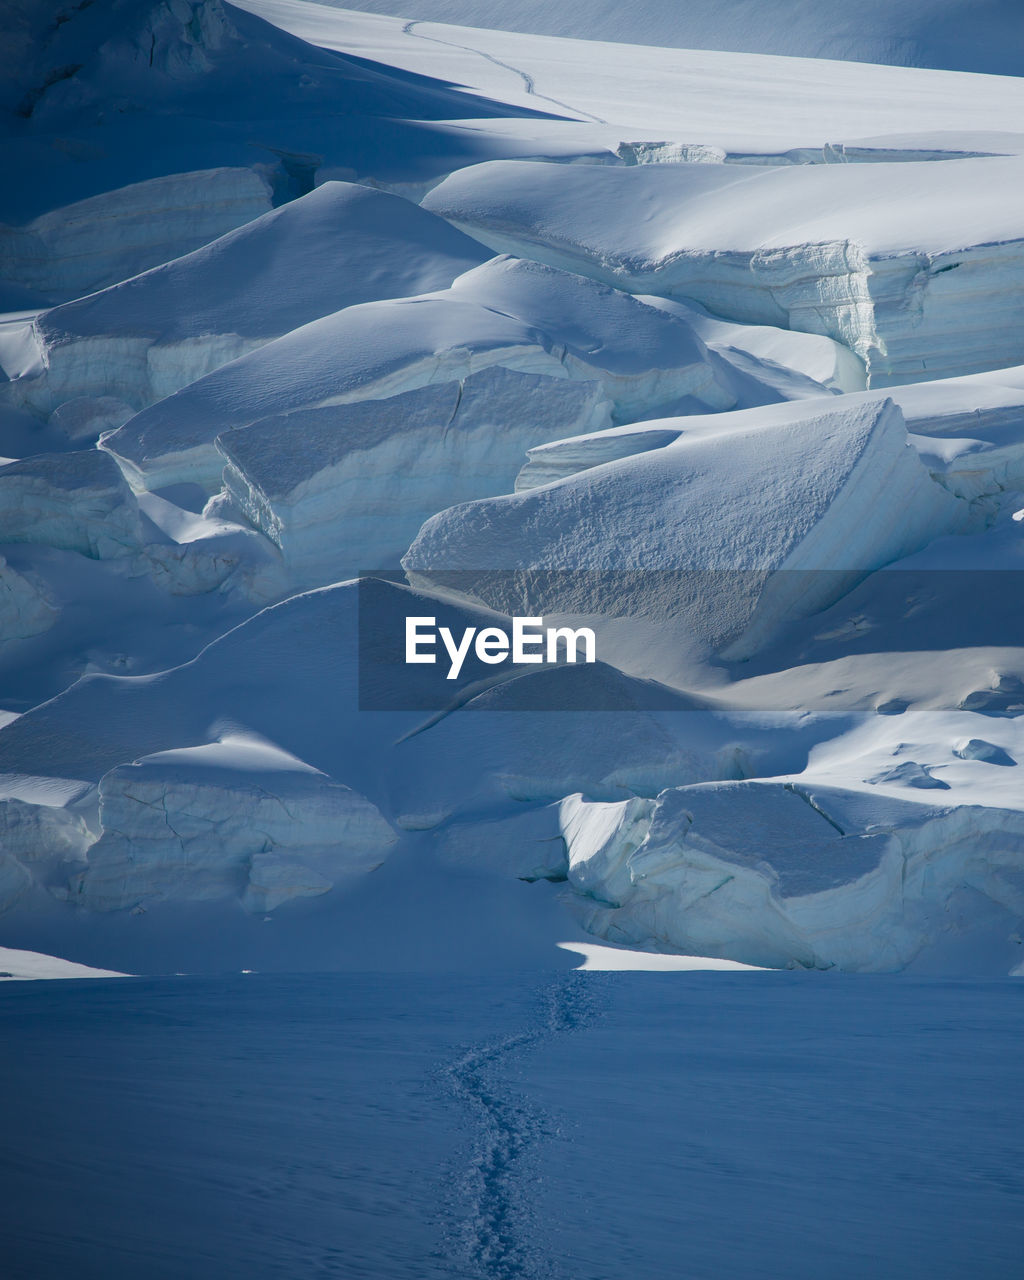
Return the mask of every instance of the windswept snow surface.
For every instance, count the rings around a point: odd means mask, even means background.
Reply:
[[[5,1263],[12,1277],[120,1275],[215,1280],[234,1274],[291,1280],[297,1272],[385,1280],[561,1276],[598,1278],[759,1276],[767,1280],[859,1280],[867,1264],[883,1280],[925,1275],[956,1280],[1004,1280],[1015,1272],[1022,1244],[1019,1175],[1022,1106],[1016,1067],[1021,1048],[1019,984],[758,973],[549,973],[497,974],[244,975],[75,983],[7,983],[0,992],[0,1018],[19,1046],[0,1060],[0,1087],[13,1104],[0,1138],[7,1215]]]
[[[789,0],[785,4],[762,0],[689,0],[684,8],[671,0],[650,0],[642,5],[625,6],[606,0],[572,0],[554,7],[540,0],[521,0],[509,11],[496,10],[489,0],[367,0],[339,5],[333,0],[319,0],[334,7],[408,18],[431,24],[441,23],[572,38],[584,32],[589,40],[690,49],[725,50],[1014,75],[1022,73],[1020,48],[1024,38],[1024,15],[1008,0],[902,0],[897,6],[885,0],[863,0],[854,7],[838,0]]]

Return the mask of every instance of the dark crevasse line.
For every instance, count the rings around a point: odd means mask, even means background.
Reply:
[[[478,1276],[481,1280],[557,1280],[559,1272],[555,1261],[545,1256],[537,1225],[536,1188],[528,1184],[527,1158],[532,1147],[557,1133],[555,1119],[510,1089],[505,1069],[513,1061],[556,1037],[585,1028],[597,1014],[592,981],[575,971],[539,993],[533,1022],[520,1032],[471,1047],[440,1072],[443,1087],[465,1107],[476,1131],[471,1151],[455,1177],[445,1208],[444,1244],[449,1257],[463,1268],[457,1274]]]
[[[491,63],[520,77],[527,94],[600,124],[608,123],[599,117],[562,101],[537,92],[534,80],[530,74],[479,49],[443,39],[414,32],[413,28],[423,24],[423,20],[413,20],[405,23],[401,29],[404,34],[478,55]]]

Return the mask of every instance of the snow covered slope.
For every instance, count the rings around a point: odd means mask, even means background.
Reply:
[[[665,447],[588,469],[573,477],[535,489],[456,507],[427,521],[402,563],[417,581],[431,582],[433,572],[451,570],[577,569],[587,571],[640,571],[630,617],[662,618],[656,630],[673,635],[680,648],[692,642],[734,656],[748,656],[785,620],[813,613],[829,604],[865,574],[916,550],[938,534],[957,531],[967,523],[968,508],[931,480],[909,447],[901,415],[890,400],[855,407],[789,414],[789,423],[718,430],[714,417],[703,430],[684,433]],[[596,574],[579,613],[616,616],[621,609],[621,573]],[[635,673],[672,680],[650,637],[647,647],[615,649],[616,660]],[[461,579],[486,602],[503,607],[484,573],[477,586],[471,574]],[[542,592],[535,606],[540,613],[557,610]],[[666,591],[676,592],[665,616]],[[665,575],[664,570],[698,572]]]
[[[967,151],[1019,151],[1022,86],[1017,76],[985,77],[890,66],[868,66],[803,57],[605,44],[586,38],[558,39],[357,13],[298,0],[246,0],[246,7],[305,40],[424,76],[438,77],[524,109],[537,109],[578,123],[489,120],[487,130],[492,147],[534,137],[534,156],[546,155],[553,144],[577,138],[577,154],[615,154],[620,144],[654,144],[653,153],[679,143],[705,152],[718,148],[735,160],[767,159],[780,164],[822,161],[827,144],[837,144],[840,158],[889,159],[894,151],[918,150],[934,156]],[[469,141],[459,129],[447,139]],[[1006,56],[1015,57],[1015,45],[1008,39]]]
[[[487,0],[358,0],[354,3],[335,4],[335,0],[319,0],[336,7],[423,21],[572,38],[652,46],[733,51],[1015,75],[1023,72],[1020,49],[1024,44],[1024,16],[1010,0],[902,0],[897,6],[882,0],[864,0],[855,7],[833,0],[799,0],[773,4],[764,0],[689,0],[684,8],[671,0],[648,0],[642,5],[625,6],[606,0],[577,0],[554,7],[539,0],[519,0],[507,9],[497,9]]]

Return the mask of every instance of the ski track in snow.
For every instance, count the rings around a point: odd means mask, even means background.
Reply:
[[[537,1240],[534,1184],[525,1185],[530,1148],[558,1133],[557,1120],[510,1090],[505,1067],[553,1038],[585,1028],[597,1015],[592,984],[574,971],[539,993],[533,1023],[521,1032],[473,1046],[440,1072],[444,1088],[467,1107],[477,1132],[464,1172],[456,1181],[443,1210],[450,1223],[443,1235],[448,1252],[481,1280],[557,1280],[560,1274]]]
[[[402,28],[402,33],[420,39],[433,42],[480,56],[491,63],[520,77],[523,82],[526,94],[550,103],[599,124],[608,124],[606,120],[562,101],[536,91],[534,78],[530,74],[479,49],[433,36],[422,35],[412,29],[417,26],[423,25],[425,20],[412,20],[405,23]]]

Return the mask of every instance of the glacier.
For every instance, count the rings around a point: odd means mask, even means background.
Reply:
[[[6,1269],[12,1276],[408,1280],[755,1276],[762,1280],[1007,1280],[1021,1258],[1020,1003],[1024,973],[1024,643],[1024,458],[1022,12],[1014,0],[711,0],[488,5],[472,0],[25,0],[0,16],[0,538],[0,1087],[10,1106],[0,1137]],[[529,628],[593,630],[530,663],[476,644],[455,664],[409,661],[409,622],[439,637],[514,633]]]
[[[60,919],[95,932],[76,959],[118,973],[139,968],[118,931],[124,917],[143,939],[178,908],[221,921],[316,921],[371,896],[379,912],[404,880],[557,896],[567,928],[635,946],[762,965],[865,970],[948,964],[1007,972],[1021,907],[1013,892],[1021,664],[1010,585],[1024,555],[1019,214],[1022,88],[1014,74],[977,74],[978,44],[949,48],[954,0],[927,27],[915,0],[904,45],[891,16],[806,14],[774,57],[749,21],[751,50],[723,51],[724,11],[699,17],[715,49],[637,43],[671,14],[616,15],[631,44],[575,39],[567,10],[558,37],[462,26],[470,1],[399,17],[286,0],[122,0],[49,18],[43,3],[12,19],[0,145],[8,170],[28,166],[39,178],[0,197],[0,582],[0,781],[5,919],[28,950]],[[525,605],[550,621],[599,624],[599,662],[509,673],[473,660],[446,691],[387,650],[411,609],[463,627],[501,624]],[[705,901],[693,886],[720,872],[735,879]],[[802,796],[827,795],[842,836]],[[656,839],[674,871],[648,876]],[[1012,33],[1014,15],[990,4],[987,19]]]
[[[789,423],[729,430],[712,417],[706,429],[683,433],[670,444],[622,460],[607,462],[547,485],[450,509],[426,522],[402,562],[415,581],[427,583],[447,569],[465,573],[467,590],[477,590],[471,571],[515,568],[553,570],[567,563],[582,570],[649,571],[649,585],[642,577],[630,618],[639,626],[648,618],[660,639],[638,650],[628,637],[614,651],[617,661],[636,674],[671,680],[675,672],[658,663],[693,642],[735,658],[754,652],[783,621],[822,610],[867,573],[918,549],[937,535],[966,528],[970,509],[935,483],[910,449],[900,411],[887,400],[856,409],[841,406],[812,415],[790,413]],[[615,616],[621,608],[614,572],[579,606],[580,613]],[[666,617],[658,570],[697,571],[669,580],[678,592]],[[545,600],[543,586],[534,607],[540,612],[557,608],[557,601]],[[500,607],[502,598],[490,599],[486,577],[481,575],[480,598]],[[872,493],[870,518],[865,519],[865,489]],[[892,493],[892,506],[880,497]]]

